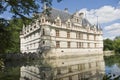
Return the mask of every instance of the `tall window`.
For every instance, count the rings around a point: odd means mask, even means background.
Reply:
[[[89,40],[89,34],[87,34],[87,40]]]
[[[90,48],[90,43],[88,43],[88,48]]]
[[[76,34],[76,39],[78,39],[79,38],[78,31]]]
[[[83,43],[81,42],[77,42],[77,48],[82,48],[83,47]]]
[[[79,42],[79,48],[83,47],[82,46],[82,42]]]
[[[79,32],[76,33],[76,38],[79,39],[83,39],[83,34]]]
[[[70,38],[70,32],[67,32],[67,38]]]
[[[45,30],[43,28],[43,35],[45,35]]]
[[[67,42],[67,47],[70,48],[71,46],[70,47],[70,42]]]
[[[79,42],[77,42],[77,48],[79,48]]]
[[[96,35],[94,35],[94,40],[96,40]]]
[[[56,37],[59,37],[59,30],[56,30]]]
[[[56,41],[56,48],[60,48],[60,41]]]
[[[95,48],[97,47],[97,43],[94,44]]]
[[[34,48],[36,46],[35,42],[34,44]]]

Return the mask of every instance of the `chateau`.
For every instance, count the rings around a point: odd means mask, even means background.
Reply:
[[[50,15],[47,15],[43,12],[36,14],[37,18],[38,19],[34,19],[33,22],[28,25],[23,26],[23,28],[20,34],[20,48],[22,53],[26,53],[33,52],[41,54],[44,56],[49,57],[57,57],[71,55],[77,56],[78,55],[98,54],[102,54],[103,52],[103,46],[102,29],[97,25],[92,25],[84,16],[84,14],[85,13],[76,11],[75,13],[71,14],[69,13],[67,9],[63,10],[59,10],[52,8],[50,11]]]

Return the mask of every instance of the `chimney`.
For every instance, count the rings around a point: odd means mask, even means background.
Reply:
[[[68,12],[68,8],[65,8],[64,11],[67,12]]]

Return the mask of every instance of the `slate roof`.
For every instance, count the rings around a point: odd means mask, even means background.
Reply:
[[[52,22],[53,21],[59,16],[62,22],[64,22],[69,19],[70,19],[72,15],[70,13],[60,10],[59,10],[52,8],[50,12],[51,13],[49,18]]]
[[[83,18],[82,21],[82,26],[88,26],[86,25],[93,26],[91,24],[87,19]]]
[[[57,17],[59,16],[61,20],[62,23],[66,22],[67,20],[72,18],[74,14],[70,14],[69,12],[65,12],[64,10],[60,10],[52,8],[51,8],[50,12],[50,16],[46,18],[48,18],[48,20],[51,20],[49,21],[54,22]],[[82,18],[82,26],[85,27],[88,25],[92,28],[93,26],[86,18]]]

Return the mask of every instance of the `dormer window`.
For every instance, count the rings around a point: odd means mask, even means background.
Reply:
[[[45,22],[45,18],[43,16],[41,19],[41,23],[44,23]]]
[[[79,21],[79,19],[76,19],[77,24]]]
[[[67,22],[66,23],[66,27],[69,28],[71,27],[71,22],[69,21]]]
[[[60,26],[60,20],[58,18],[56,21],[56,25],[59,26]]]
[[[56,21],[55,19],[55,23],[58,27],[59,26],[61,25],[61,21],[59,17],[57,17]]]
[[[42,19],[41,22],[44,23],[44,19]]]

